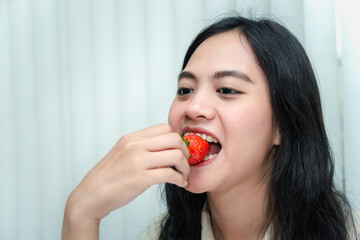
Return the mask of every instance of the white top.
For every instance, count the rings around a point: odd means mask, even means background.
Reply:
[[[214,238],[210,220],[210,216],[208,211],[206,207],[204,207],[202,213],[202,218],[201,222],[202,226],[201,235],[201,240],[215,240]],[[160,231],[160,225],[161,221],[163,218],[163,216],[161,216],[152,221],[152,222],[147,230],[142,234],[141,239],[142,240],[154,240],[158,239]],[[263,239],[264,240],[270,240],[268,231],[267,231]]]
[[[210,216],[208,211],[206,207],[204,207],[202,213],[202,218],[201,222],[202,226],[201,235],[201,240],[215,240],[214,238],[210,220]],[[142,240],[154,240],[158,239],[160,231],[160,225],[161,221],[163,218],[163,216],[161,216],[152,221],[152,222],[147,230],[142,234],[141,239]],[[356,239],[355,235],[360,240],[360,218],[359,214],[355,213],[354,214],[355,226],[356,230],[352,229],[350,232],[350,239]],[[270,238],[270,231],[268,230],[265,235],[263,239],[264,240],[269,240]]]

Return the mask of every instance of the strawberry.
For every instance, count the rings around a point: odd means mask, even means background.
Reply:
[[[192,134],[184,137],[183,138],[188,148],[190,153],[190,158],[189,156],[188,163],[191,165],[193,165],[200,162],[205,158],[209,151],[210,147],[209,143],[199,136]]]

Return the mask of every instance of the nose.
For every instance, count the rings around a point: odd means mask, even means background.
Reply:
[[[210,120],[214,118],[215,116],[215,110],[212,98],[206,94],[198,92],[193,95],[191,101],[190,100],[185,108],[184,113],[185,117],[187,117],[193,120],[197,120],[204,119]]]

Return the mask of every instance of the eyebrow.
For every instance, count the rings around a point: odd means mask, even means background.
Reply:
[[[214,74],[213,77],[214,78],[216,79],[226,77],[228,76],[237,78],[243,80],[244,80],[250,83],[253,83],[249,76],[242,72],[237,70],[230,70],[226,71],[219,71]]]
[[[186,78],[195,80],[196,78],[194,74],[190,72],[186,71],[182,71],[179,75],[178,77],[178,81],[182,78]]]
[[[253,83],[249,76],[242,72],[237,70],[226,70],[222,71],[219,71],[214,73],[212,76],[213,79],[217,79],[221,78],[228,77],[228,76],[237,78],[245,81],[251,83]],[[181,78],[186,78],[195,80],[197,79],[195,75],[192,73],[188,71],[183,71],[179,74],[178,78],[178,82]]]

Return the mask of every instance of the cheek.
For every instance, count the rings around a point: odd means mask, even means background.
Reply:
[[[268,110],[263,109],[261,110],[254,108],[254,106],[248,106],[234,113],[228,122],[226,132],[228,144],[226,146],[226,158],[228,158],[228,171],[237,171],[237,176],[243,176],[243,177],[252,175],[255,177],[263,174],[264,167],[267,163],[266,159],[267,159],[269,149],[272,144],[272,126],[271,115]]]
[[[171,127],[173,131],[176,131],[178,128],[180,124],[181,114],[181,109],[179,104],[174,101],[171,106],[169,112],[168,118],[168,122]]]
[[[235,111],[228,115],[228,122],[226,131],[231,134],[238,144],[244,145],[248,147],[259,147],[259,145],[266,145],[271,140],[272,130],[272,125],[271,108],[264,104],[260,105],[256,104],[254,104],[243,106]]]

